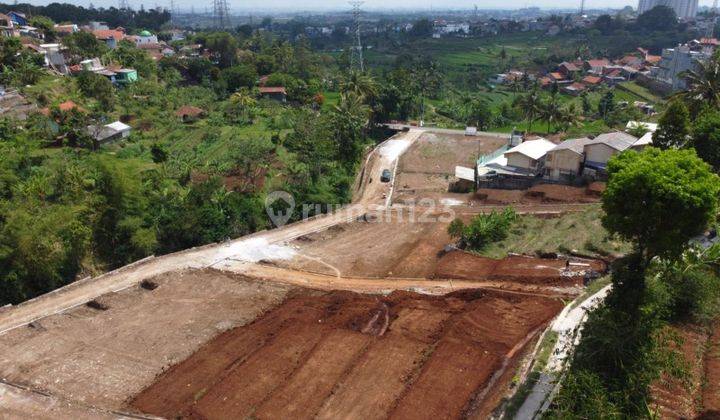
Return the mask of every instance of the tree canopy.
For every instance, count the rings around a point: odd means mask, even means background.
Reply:
[[[720,180],[696,154],[693,150],[661,150],[654,148],[648,148],[642,152],[628,151],[614,157],[608,163],[608,183],[602,201],[605,212],[602,222],[607,229],[634,243],[639,253],[647,260],[655,256],[677,256],[685,247],[688,239],[701,233],[715,217],[717,210],[717,202],[720,191]]]

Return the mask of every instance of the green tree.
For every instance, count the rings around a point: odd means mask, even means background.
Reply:
[[[459,247],[476,251],[480,251],[490,244],[505,239],[512,224],[517,219],[517,215],[513,209],[508,207],[501,212],[492,211],[490,214],[481,214],[476,216],[466,225],[459,219],[455,219],[448,227],[448,234],[452,237],[459,240]]]
[[[612,90],[608,90],[603,96],[600,100],[598,104],[598,112],[603,119],[607,118],[615,109],[614,94]]]
[[[198,38],[201,44],[202,44],[212,52],[220,67],[223,68],[229,67],[234,65],[238,62],[237,58],[238,40],[229,33],[225,32],[213,32]],[[289,55],[283,58],[289,58]]]
[[[425,38],[431,36],[433,33],[433,24],[428,18],[424,18],[418,20],[414,22],[412,27],[409,32],[410,36],[418,38]]]
[[[254,68],[248,65],[238,65],[223,69],[220,74],[218,85],[221,89],[230,94],[235,92],[242,88],[250,88],[254,86],[257,80],[258,76]]]
[[[677,25],[677,16],[671,7],[660,5],[639,15],[637,19],[637,26],[648,31],[669,31],[674,29]]]
[[[689,112],[684,103],[678,100],[673,100],[669,105],[659,120],[658,129],[653,135],[653,145],[662,149],[675,148],[682,147],[687,141],[690,131]]]
[[[699,116],[693,123],[691,132],[692,132],[690,144],[696,151],[698,156],[713,167],[716,171],[720,171],[720,112],[714,111],[706,111]]]
[[[608,184],[602,200],[605,215],[602,221],[604,227],[626,240],[632,241],[641,260],[641,269],[655,256],[669,257],[678,256],[686,246],[688,239],[703,232],[710,221],[714,219],[717,209],[717,198],[720,191],[720,180],[692,150],[661,150],[654,148],[647,148],[641,152],[627,151],[611,159],[608,163]]]
[[[686,71],[683,76],[686,83],[686,88],[675,95],[685,101],[686,105],[693,114],[698,113],[706,107],[717,109],[720,105],[720,51],[718,51],[708,60],[696,62],[696,69]]]
[[[356,95],[348,95],[342,94],[339,103],[332,108],[331,119],[338,145],[338,158],[347,164],[354,164],[359,157],[361,150],[361,146],[365,139],[364,132],[370,112],[369,107],[362,102],[362,98]]]
[[[44,42],[49,43],[55,42],[57,35],[54,29],[54,22],[49,18],[44,16],[36,15],[30,18],[29,23],[32,26],[40,29],[44,36]]]
[[[371,101],[378,97],[379,89],[378,83],[368,74],[354,70],[350,70],[346,76],[341,79],[339,86],[340,93],[349,94],[354,94],[360,96],[366,101]]]
[[[107,112],[112,111],[114,107],[115,99],[114,88],[109,80],[104,76],[88,71],[81,71],[76,80],[79,88],[84,95],[94,98],[98,100],[103,110]]]
[[[143,50],[136,47],[135,44],[127,40],[121,40],[115,48],[109,51],[105,56],[106,60],[116,63],[124,67],[136,69],[139,75],[146,78],[156,73],[157,68],[151,57]]]
[[[80,31],[68,35],[63,38],[63,44],[73,57],[72,61],[76,63],[84,59],[99,57],[103,56],[108,51],[108,47],[103,43],[96,39],[92,33]]]
[[[532,91],[525,95],[517,97],[514,104],[516,108],[518,108],[528,123],[528,131],[532,131],[532,127],[533,123],[541,114],[543,101],[538,89],[533,89]]]

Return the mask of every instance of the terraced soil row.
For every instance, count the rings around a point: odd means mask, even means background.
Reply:
[[[141,412],[172,418],[365,418],[427,418],[467,416],[485,417],[498,403],[522,348],[562,307],[561,300],[483,290],[467,290],[436,297],[406,292],[395,292],[385,297],[338,291],[325,293],[303,290],[251,324],[227,331],[204,345],[199,351],[159,376],[155,382],[129,402],[132,408]],[[491,392],[484,392],[494,375],[494,381]]]

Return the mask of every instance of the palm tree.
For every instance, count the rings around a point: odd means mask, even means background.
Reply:
[[[364,100],[369,101],[378,96],[379,87],[376,81],[367,73],[351,70],[340,82],[340,91],[344,94],[353,94],[360,97]]]
[[[532,131],[532,124],[540,114],[542,103],[542,99],[538,90],[534,89],[526,95],[518,97],[515,102],[515,106],[520,109],[524,117],[528,122],[528,131]]]
[[[707,61],[699,61],[695,70],[687,70],[683,75],[687,86],[685,90],[675,94],[685,101],[690,109],[695,113],[707,106],[717,108],[720,104],[720,55],[716,54]]]
[[[337,140],[338,146],[338,151],[341,159],[347,162],[353,162],[358,156],[359,152],[359,148],[364,138],[364,130],[368,123],[371,111],[370,107],[363,103],[363,97],[352,93],[348,94],[343,93],[338,104],[333,107],[331,114],[331,118],[334,131],[334,135]]]
[[[566,131],[570,128],[580,126],[582,122],[577,104],[573,102],[561,108],[560,117],[558,123],[562,131]]]
[[[549,100],[545,101],[542,105],[541,112],[541,118],[547,122],[547,131],[549,134],[552,126],[560,122],[563,113],[559,103],[556,95],[551,95]]]

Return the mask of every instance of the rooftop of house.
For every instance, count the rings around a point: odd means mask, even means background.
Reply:
[[[123,30],[117,29],[110,29],[108,30],[93,30],[92,33],[97,39],[102,40],[115,39],[117,42],[125,38],[125,34]]]
[[[130,130],[131,128],[132,127],[119,121],[114,122],[106,125],[104,126],[119,132],[124,131]]]
[[[584,150],[584,146],[592,141],[592,140],[586,137],[581,138],[568,139],[555,146],[550,152],[565,150],[569,150],[574,152],[582,156]]]
[[[598,84],[602,82],[602,78],[597,76],[588,75],[582,79],[583,82],[587,84]]]
[[[614,132],[601,134],[594,138],[591,142],[587,143],[588,145],[597,144],[604,144],[610,147],[619,151],[625,150],[637,142],[637,138],[629,134],[622,132]]]
[[[606,66],[610,64],[608,60],[604,58],[600,59],[594,59],[586,60],[586,63],[592,67],[597,67]]]
[[[580,68],[573,63],[569,62],[563,62],[558,66],[564,67],[569,71],[580,71]]]
[[[577,91],[584,90],[586,87],[583,83],[575,82],[565,87],[565,89],[569,90],[573,90]]]
[[[535,160],[539,159],[556,146],[555,143],[543,138],[537,138],[539,139],[525,141],[505,152],[505,155],[516,153],[521,154]]]
[[[189,105],[187,105],[180,107],[175,113],[175,115],[179,117],[187,116],[196,117],[203,114],[205,111],[201,108]]]
[[[259,90],[261,94],[266,94],[279,93],[286,94],[286,91],[285,87],[260,87]]]
[[[653,136],[653,132],[649,131],[637,140],[632,146],[635,147],[643,146],[647,146],[652,144]]]
[[[658,124],[656,123],[644,122],[640,121],[636,121],[630,120],[626,125],[626,130],[629,130],[637,128],[642,126],[646,129],[651,132],[655,132],[658,128]]]

